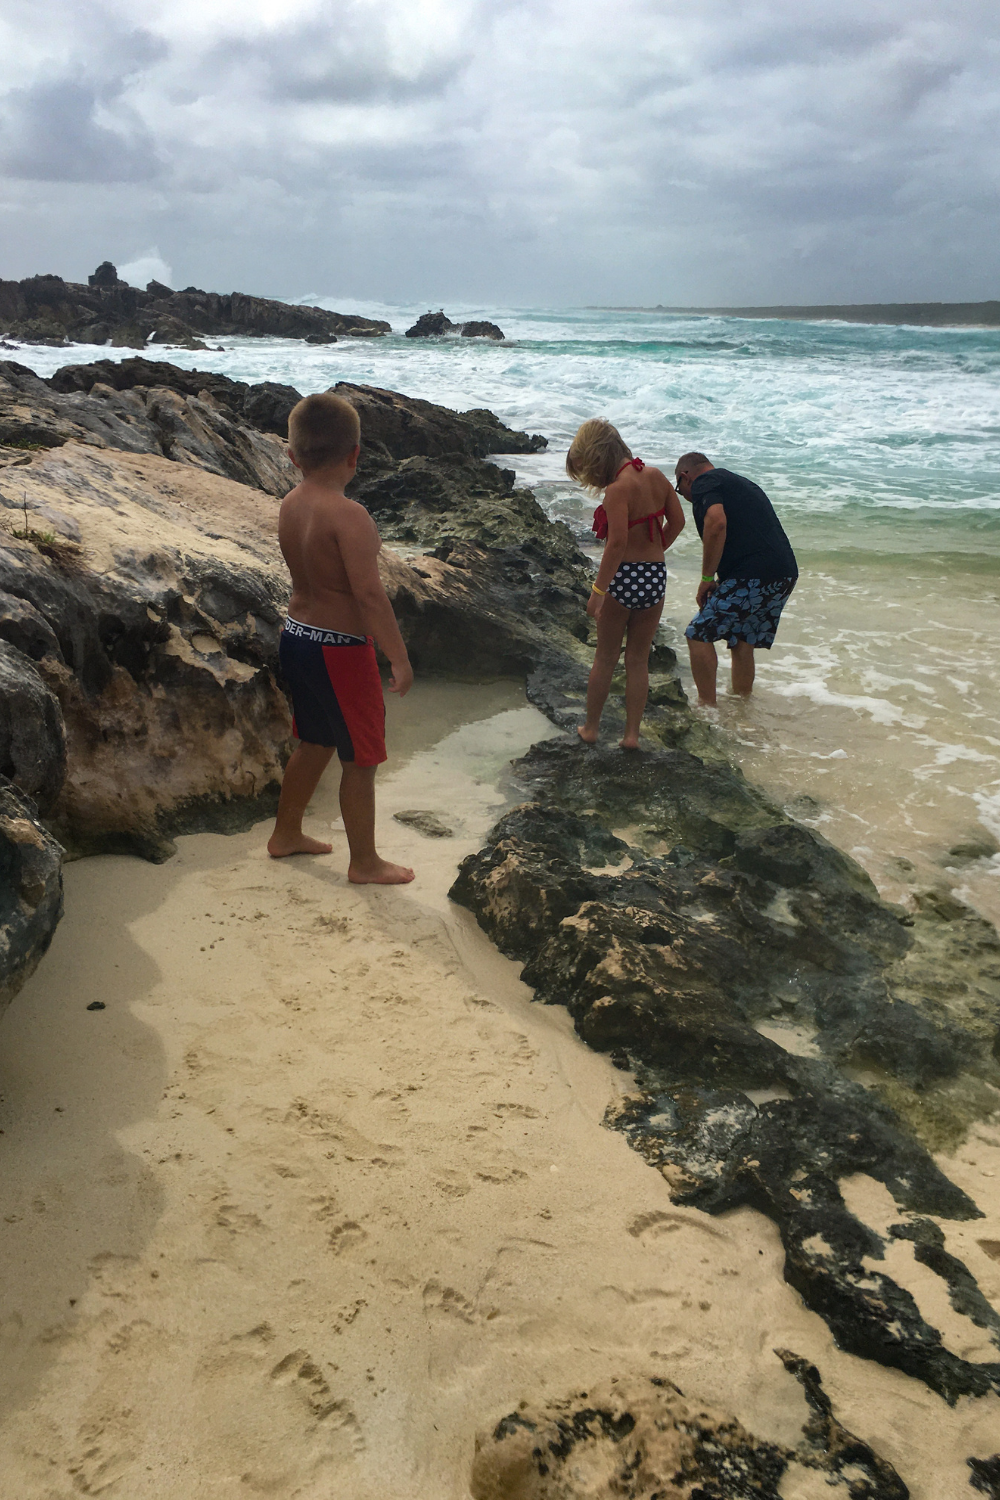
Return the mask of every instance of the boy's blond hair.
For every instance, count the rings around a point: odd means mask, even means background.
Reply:
[[[354,406],[344,399],[330,392],[310,395],[299,401],[288,416],[288,441],[297,465],[305,474],[346,459],[360,440],[360,419]]]
[[[621,465],[633,455],[615,427],[604,419],[594,418],[583,423],[578,430],[567,453],[566,468],[568,475],[588,489],[597,492],[602,491],[610,484]]]

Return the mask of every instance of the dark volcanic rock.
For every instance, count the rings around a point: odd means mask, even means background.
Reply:
[[[416,323],[404,333],[407,338],[414,338],[440,336],[456,330],[458,325],[452,323],[442,311],[436,312],[429,311],[419,317]]]
[[[14,782],[45,811],[53,805],[64,781],[66,764],[65,730],[58,699],[47,686],[33,659],[5,638],[9,633],[38,649],[38,659],[56,646],[54,634],[46,621],[28,601],[0,592],[0,701],[4,711],[0,723],[0,776]]]
[[[815,1367],[786,1349],[774,1351],[802,1385],[811,1413],[795,1450],[755,1438],[733,1418],[687,1399],[673,1383],[658,1376],[624,1376],[541,1406],[524,1401],[489,1431],[477,1435],[470,1489],[474,1500],[619,1500],[626,1496],[636,1500],[723,1500],[740,1497],[776,1500],[783,1494],[802,1493],[811,1473],[824,1475],[823,1489],[851,1500],[907,1500],[909,1491],[894,1469],[836,1419]]]
[[[206,350],[208,346],[178,319],[167,316],[161,316],[157,320],[151,332],[145,337],[141,328],[135,331],[141,336],[127,338],[120,334],[111,339],[112,346],[126,344],[130,347],[144,348],[146,343],[170,345],[195,350]]]
[[[218,336],[237,335],[260,337],[265,336],[304,339],[312,333],[328,337],[365,337],[376,336],[392,331],[388,322],[306,306],[297,306],[274,300],[240,293],[222,294],[190,290],[174,294],[169,303],[169,311],[199,333]]]
[[[61,367],[44,384],[58,394],[89,393],[96,384],[108,386],[117,391],[125,391],[140,387],[169,389],[186,396],[197,396],[204,390],[235,415],[241,413],[248,393],[257,388],[215,372],[186,370],[164,361],[133,357],[118,361],[103,359],[87,364],[74,364]]]
[[[530,453],[546,448],[546,438],[512,430],[489,411],[476,409],[461,413],[389,390],[340,382],[331,389],[356,405],[362,424],[363,464],[367,467],[416,456],[437,457],[458,452],[478,459],[493,453]],[[136,357],[119,361],[101,360],[85,365],[64,366],[45,382],[22,366],[0,364],[0,373],[17,370],[20,383],[29,375],[28,396],[45,404],[55,394],[88,394],[98,385],[122,392],[138,389],[165,388],[185,397],[201,397],[206,391],[231,418],[285,437],[288,413],[302,396],[295,388],[270,381],[251,386],[214,372],[185,370],[169,363]],[[3,427],[3,406],[0,402],[0,442],[6,430],[19,437],[21,429],[13,424]]]
[[[487,321],[469,321],[461,326],[461,337],[484,337],[496,341],[503,341],[505,336],[502,330],[494,323]]]
[[[202,372],[185,372],[165,363],[139,359],[63,368],[47,383],[21,364],[0,362],[0,444],[54,448],[75,440],[94,447],[161,455],[258,488],[280,498],[296,483],[298,477],[281,444],[265,424],[276,424],[281,406],[298,393],[272,384],[250,387]],[[243,415],[248,398],[255,421]]]
[[[292,409],[302,398],[300,393],[293,387],[269,381],[251,386],[244,397],[242,408],[242,418],[260,431],[273,433],[287,441],[288,418]]]
[[[537,610],[529,576],[522,571],[524,559],[512,554],[499,554],[468,544],[448,548],[447,559],[426,555],[405,564],[384,551],[381,561],[383,579],[416,671],[478,681],[507,677],[523,678],[553,657],[563,662],[574,649],[581,654],[580,674],[584,648],[576,642],[569,628]],[[576,622],[581,594],[565,588],[563,610],[568,624]],[[513,578],[505,580],[501,577],[500,560],[508,561]]]
[[[748,1204],[775,1220],[785,1245],[785,1277],[830,1325],[841,1347],[920,1377],[947,1399],[1000,1389],[1000,1361],[973,1365],[950,1353],[908,1292],[867,1264],[884,1256],[884,1240],[847,1211],[837,1181],[859,1171],[883,1181],[905,1213],[960,1219],[979,1217],[977,1206],[945,1177],[890,1104],[1000,1083],[1000,1068],[988,1045],[1000,1020],[1000,938],[970,912],[979,947],[968,944],[960,916],[949,922],[887,906],[854,862],[774,808],[727,764],[704,760],[681,747],[632,756],[553,740],[534,748],[514,769],[528,801],[498,823],[485,850],[463,862],[451,896],[471,908],[502,950],[527,962],[523,975],[541,1000],[567,1005],[584,1040],[635,1070],[640,1090],[609,1120],[670,1180],[675,1198],[716,1213]],[[914,1235],[919,1259],[949,1282],[955,1308],[996,1333],[970,1272],[922,1235]],[[935,1008],[918,982],[931,966],[949,972],[953,997],[968,994],[968,1020],[960,1004]],[[855,1079],[875,1069],[872,1087]],[[755,1104],[758,1090],[778,1096]]]
[[[973,1489],[987,1496],[989,1500],[1000,1500],[1000,1452],[991,1458],[983,1459],[971,1458],[967,1461],[971,1472],[969,1483]]]
[[[88,278],[88,286],[92,288],[108,289],[116,287],[119,283],[117,268],[108,260],[99,265],[95,271]]]
[[[63,909],[62,876],[62,850],[38,819],[33,802],[23,793],[0,775],[0,1015],[24,982],[28,979],[48,947]]]
[[[87,286],[69,283],[54,275],[35,277],[18,282],[0,281],[0,327],[18,338],[34,341],[53,337],[94,340],[100,329],[120,346],[142,347],[150,336],[199,348],[198,335],[305,338],[314,334],[332,342],[338,336],[377,336],[390,331],[389,323],[312,307],[302,307],[239,293],[217,294],[190,287],[179,293],[152,281],[144,291],[122,283],[113,264],[105,261],[89,279]]]
[[[390,390],[341,382],[331,389],[355,405],[361,419],[363,460],[369,464],[373,459],[423,457],[434,458],[458,453],[477,458],[497,453],[528,453],[540,451],[547,447],[547,440],[539,434],[529,435],[509,428],[492,413],[481,408],[461,413]]]

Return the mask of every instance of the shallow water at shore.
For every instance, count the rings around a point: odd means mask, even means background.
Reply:
[[[995,922],[1000,922],[1000,855],[990,852],[1000,846],[1000,664],[996,649],[1000,604],[996,573],[969,569],[963,589],[936,565],[922,558],[899,560],[889,569],[876,560],[800,553],[801,578],[771,653],[758,653],[758,681],[750,703],[720,695],[719,729],[744,772],[789,811],[856,857],[888,898],[902,901],[915,886],[951,886]],[[698,554],[693,537],[678,555],[677,588],[669,593],[665,615],[692,696],[682,632],[689,616],[683,600],[697,587]],[[722,648],[719,684],[725,684],[729,654]]]

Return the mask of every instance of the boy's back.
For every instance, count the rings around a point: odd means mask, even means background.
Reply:
[[[372,519],[362,506],[325,485],[306,478],[283,500],[279,515],[278,540],[293,583],[288,613],[304,623],[365,635],[362,614],[352,586],[352,575],[360,584],[369,583],[372,566],[377,571],[377,557],[382,545]]]
[[[281,672],[293,698],[293,733],[299,742],[286,767],[275,827],[267,847],[272,857],[330,853],[333,847],[303,834],[302,816],[335,749],[342,763],[340,804],[350,849],[349,879],[355,883],[404,883],[413,879],[413,870],[383,860],[375,848],[374,777],[378,765],[386,760],[384,699],[375,651],[376,639],[391,663],[390,689],[403,697],[412,683],[412,669],[377,568],[381,541],[370,515],[344,493],[357,468],[360,428],[356,411],[344,400],[329,393],[304,398],[289,415],[290,456],[303,473],[303,480],[283,501],[279,517],[279,542],[292,577],[292,595],[278,650]]]

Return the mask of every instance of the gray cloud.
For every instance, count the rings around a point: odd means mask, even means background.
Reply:
[[[65,80],[10,92],[5,103],[5,117],[0,124],[0,168],[11,177],[53,182],[137,182],[156,177],[160,166],[153,141],[138,121],[123,111],[112,127],[99,122],[102,100],[91,85]]]
[[[171,11],[156,33],[138,32],[114,0],[70,11],[61,0],[41,0],[22,16],[25,64],[12,63],[0,137],[12,211],[13,275],[66,256],[75,275],[84,245],[127,261],[155,242],[183,280],[296,290],[307,285],[350,296],[579,301],[871,300],[994,295],[1000,30],[994,9],[979,0],[956,0],[947,13],[930,0],[770,0],[750,9],[736,0],[531,0],[442,0],[421,10],[401,0],[292,6],[282,26],[256,20],[252,6],[218,1],[203,24]],[[15,189],[27,177],[54,185],[40,203]],[[36,41],[47,15],[57,42],[40,58]]]

